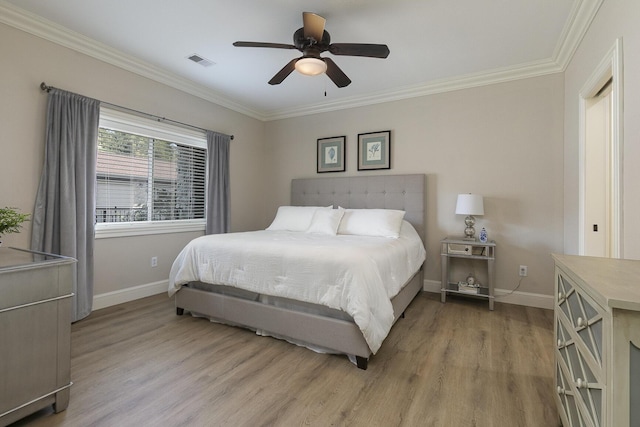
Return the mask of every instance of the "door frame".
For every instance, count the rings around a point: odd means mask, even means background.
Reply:
[[[585,151],[586,141],[586,120],[587,100],[595,96],[608,80],[612,78],[611,132],[610,197],[611,224],[609,229],[611,246],[611,258],[623,258],[623,193],[622,189],[623,145],[623,73],[622,38],[618,38],[584,85],[579,94],[579,243],[579,255],[585,255],[585,229],[586,169],[585,165],[586,159]]]

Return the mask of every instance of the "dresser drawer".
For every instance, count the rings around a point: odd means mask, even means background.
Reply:
[[[562,381],[557,383],[558,390],[570,391],[575,398],[575,405],[579,408],[584,418],[590,420],[589,425],[603,426],[604,391],[602,370],[586,361],[585,355],[576,343],[580,341],[575,339],[575,335],[568,334],[563,320],[557,318],[556,323],[557,346],[556,351],[557,369],[563,374]]]
[[[70,262],[44,263],[26,268],[6,269],[0,273],[0,310],[31,303],[68,295],[72,293],[72,273],[73,264]]]
[[[556,396],[559,403],[558,406],[563,427],[594,427],[594,426],[588,417],[584,417],[582,413],[578,408],[574,391],[563,370],[560,364],[556,364]]]
[[[568,333],[581,340],[582,346],[588,353],[589,358],[602,369],[603,339],[603,329],[607,312],[597,304],[568,278],[559,271],[557,275],[557,291],[556,298],[557,312],[563,316],[567,323]]]

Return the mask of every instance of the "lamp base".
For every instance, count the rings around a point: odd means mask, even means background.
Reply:
[[[466,227],[464,232],[465,236],[464,240],[476,240],[475,237],[475,231],[474,227],[475,223],[475,218],[471,215],[470,215],[465,218],[465,223]]]

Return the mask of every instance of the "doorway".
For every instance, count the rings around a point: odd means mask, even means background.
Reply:
[[[585,187],[584,204],[585,212],[584,249],[585,255],[604,257],[611,257],[612,250],[611,233],[612,202],[611,197],[611,110],[611,84],[614,79],[609,79],[603,88],[592,98],[586,99],[585,110]]]
[[[617,39],[614,46],[600,64],[580,93],[580,215],[579,250],[581,255],[617,258],[622,258],[622,190],[621,186],[622,148],[622,48],[621,39]]]

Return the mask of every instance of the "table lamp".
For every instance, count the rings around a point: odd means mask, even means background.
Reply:
[[[484,215],[483,198],[481,195],[471,194],[459,194],[457,198],[456,210],[455,213],[461,215],[467,215],[465,219],[465,240],[475,240],[475,231],[474,227],[475,221],[474,215]]]

